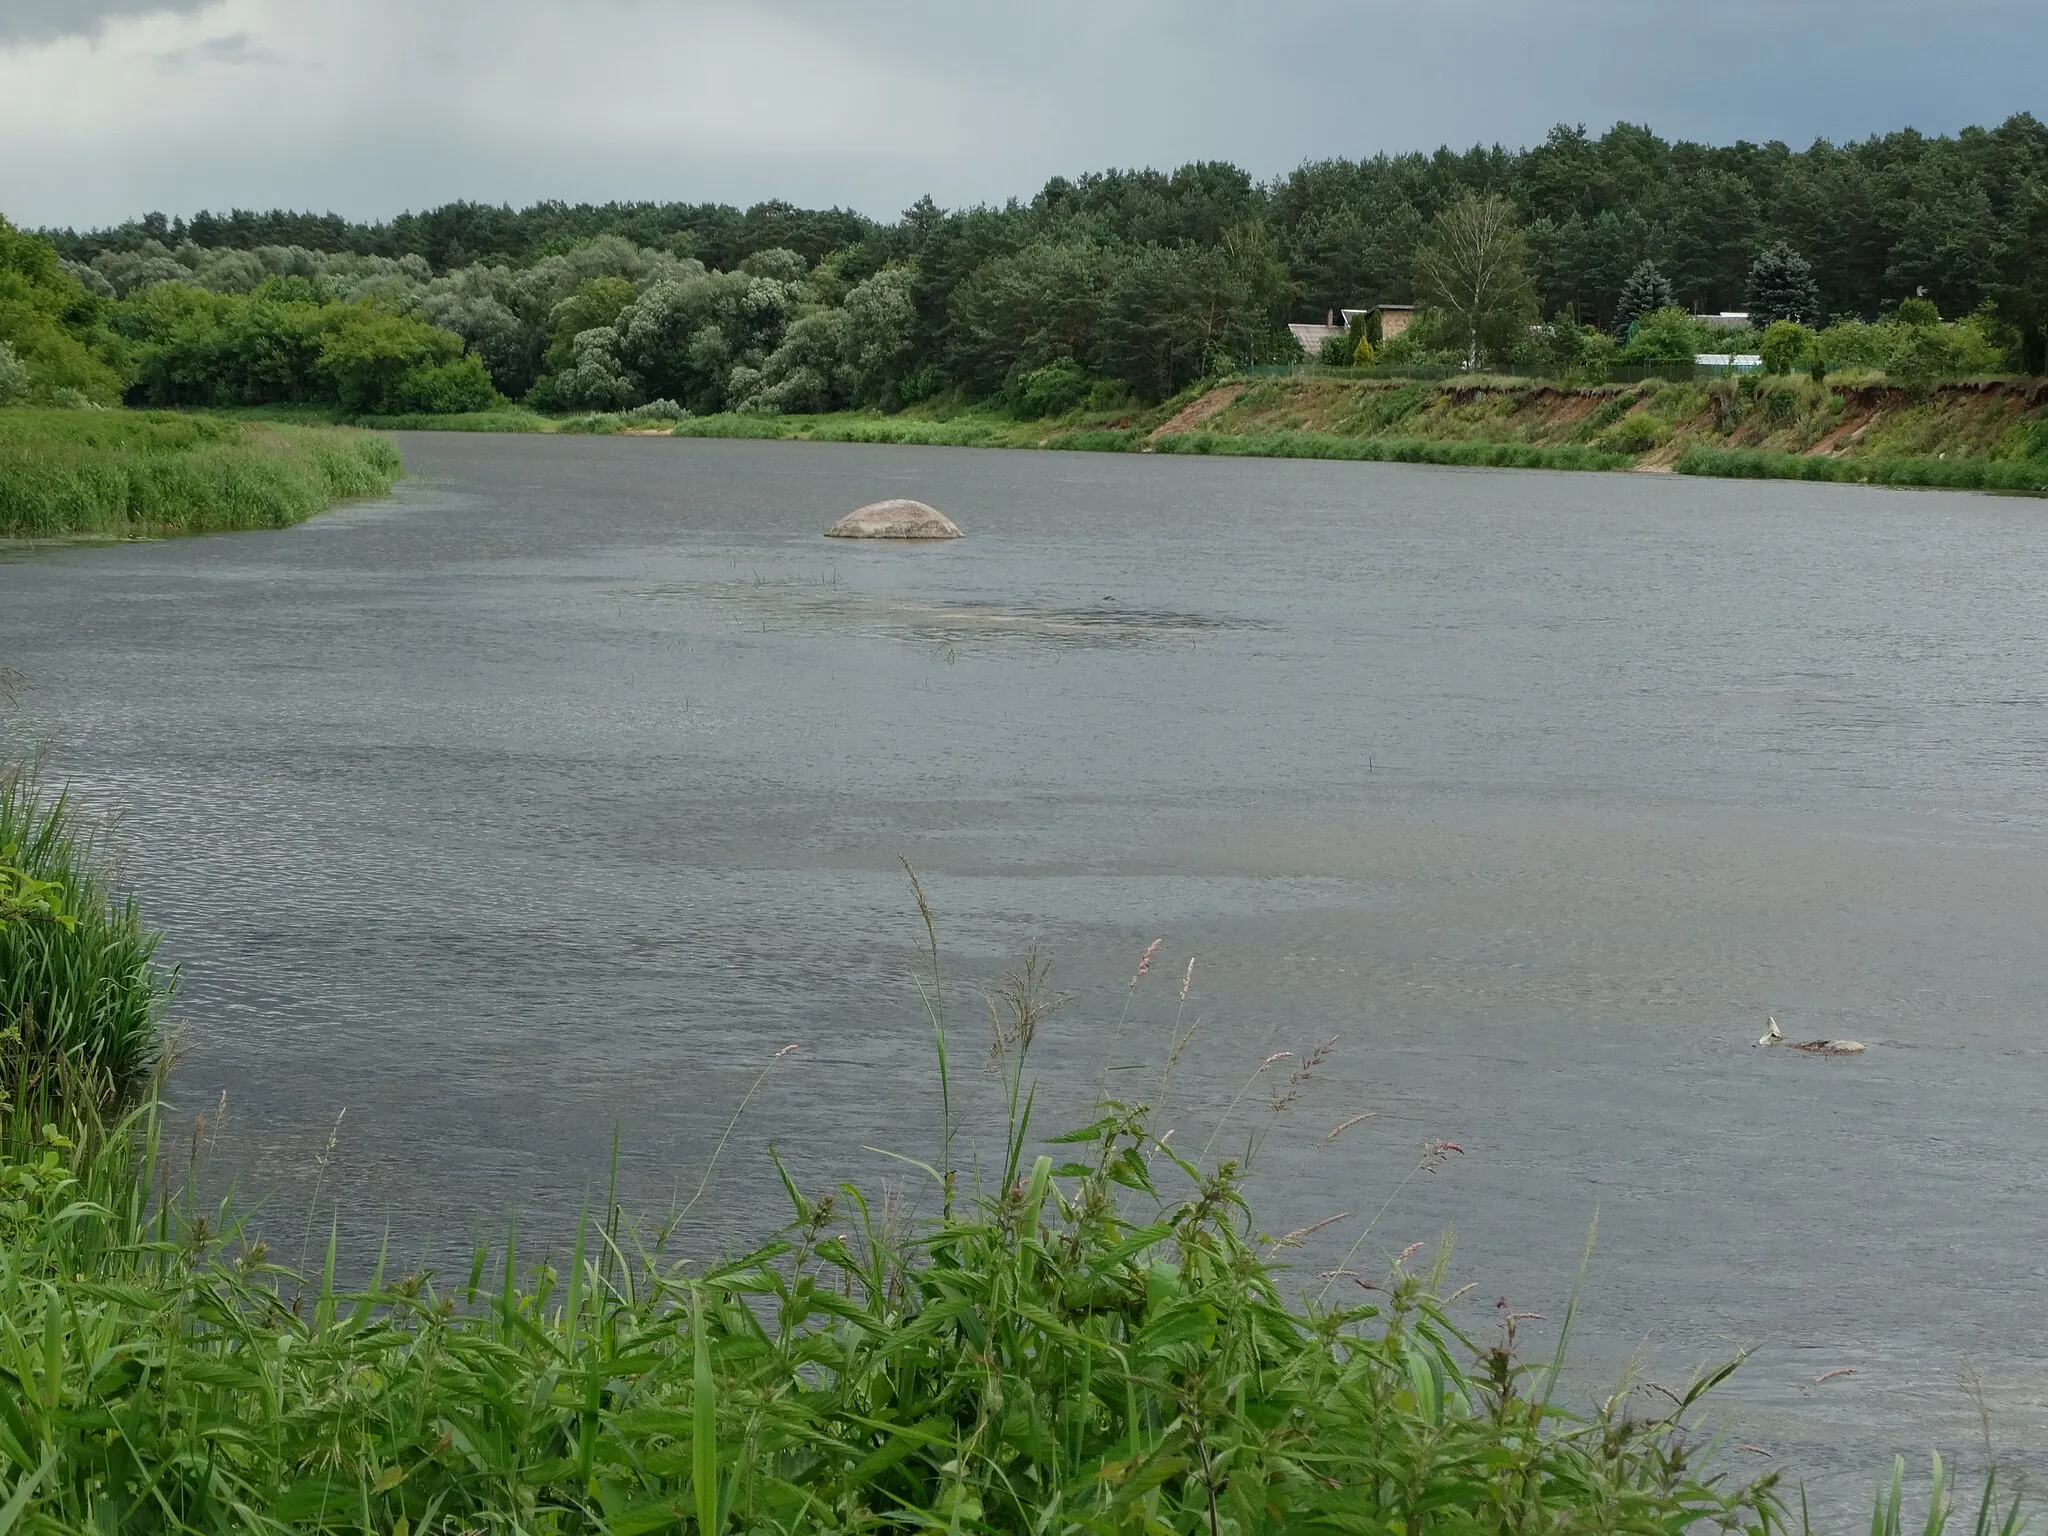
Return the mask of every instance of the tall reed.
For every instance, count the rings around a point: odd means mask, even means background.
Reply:
[[[352,429],[282,425],[157,412],[13,408],[0,409],[0,537],[130,536],[285,527],[303,520],[346,498],[384,494],[403,471],[398,452],[388,440]]]
[[[162,1048],[162,1027],[174,977],[155,961],[159,936],[143,927],[132,895],[116,895],[108,886],[99,836],[64,795],[48,793],[25,771],[0,769],[0,1146],[37,1142],[46,1123],[90,1127],[117,1119],[146,1084]]]

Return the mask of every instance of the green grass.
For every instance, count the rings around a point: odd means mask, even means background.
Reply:
[[[671,434],[678,437],[821,441],[965,447],[1035,447],[1049,429],[1040,422],[1022,422],[993,413],[977,413],[946,419],[906,416],[887,417],[866,413],[840,413],[815,416],[761,416],[726,414],[687,419],[677,423]]]
[[[379,431],[405,430],[522,433],[561,430],[560,419],[542,415],[514,402],[482,412],[447,414],[421,413],[375,416],[353,416],[332,405],[272,403],[254,406],[208,407],[203,415],[245,421],[297,425],[344,425]]]
[[[879,443],[958,447],[1083,449],[1089,451],[1135,451],[1147,431],[1167,418],[1178,401],[1141,410],[1083,411],[1048,419],[1020,419],[989,405],[965,405],[950,399],[917,405],[899,415],[885,416],[869,410],[813,415],[758,416],[730,413],[685,419],[676,424],[672,435],[684,437]]]
[[[20,1501],[23,1531],[274,1532],[1038,1531],[1181,1532],[1589,1530],[1664,1534],[1701,1521],[1763,1530],[1772,1518],[1769,1490],[1724,1487],[1694,1471],[1679,1414],[1571,1416],[1553,1403],[1554,1366],[1463,1341],[1421,1276],[1396,1269],[1366,1302],[1289,1303],[1227,1169],[1199,1170],[1160,1150],[1136,1107],[1114,1106],[1053,1156],[1019,1157],[992,1192],[910,1225],[849,1183],[806,1196],[789,1186],[790,1223],[756,1252],[709,1264],[680,1264],[614,1208],[584,1223],[570,1253],[522,1266],[511,1238],[445,1281],[385,1270],[347,1290],[333,1244],[310,1274],[284,1270],[232,1216],[178,1194],[151,1207],[127,1160],[164,1174],[154,1123],[142,1120],[86,1150],[53,1137],[41,1160],[17,1164],[14,1232],[0,1252],[0,1485]]]
[[[1101,452],[1139,452],[1147,433],[1139,428],[1106,429],[1081,429],[1057,432],[1048,438],[1042,446],[1054,450]]]
[[[351,424],[366,429],[381,431],[409,430],[494,433],[526,433],[569,429],[552,426],[549,418],[521,408],[509,408],[497,410],[459,414],[412,414],[350,418]]]
[[[685,419],[675,424],[670,435],[678,437],[778,440],[796,435],[808,422],[822,418],[746,415],[727,413]]]
[[[1548,381],[1460,374],[1440,381],[1362,378],[1347,369],[1318,378],[1240,377],[1220,381],[1243,390],[1233,403],[1194,429],[1155,439],[1150,434],[1208,388],[1200,384],[1159,405],[1079,412],[1050,420],[1019,420],[998,407],[945,396],[888,417],[871,410],[772,417],[726,414],[681,420],[670,435],[685,437],[1305,458],[1579,470],[1627,469],[1674,443],[1689,444],[1677,466],[1683,473],[1752,478],[1790,478],[2039,493],[2048,437],[2034,396],[2006,386],[1954,385],[1909,400],[1880,376],[1833,375],[1824,387],[1802,377],[1567,387]],[[629,425],[619,413],[548,418],[517,408],[467,417],[380,417],[367,425],[428,430],[615,433]],[[1807,454],[1855,410],[1877,413],[1834,455]]]
[[[2048,459],[1941,458],[1897,456],[1829,457],[1715,448],[1697,444],[1687,447],[1674,466],[1678,473],[1697,476],[1766,479],[1785,479],[1898,486],[2048,494]]]
[[[1276,431],[1254,434],[1199,432],[1175,434],[1159,439],[1154,447],[1161,453],[1398,462],[1454,466],[1610,470],[1630,467],[1635,461],[1632,455],[1605,452],[1577,444],[1547,446],[1517,442],[1408,438],[1355,438],[1315,432]]]
[[[1056,1003],[1035,953],[989,998],[987,1050],[1004,1105],[989,1164],[964,1167],[936,929],[919,890],[927,967],[921,980],[945,1124],[914,1195],[877,1199],[848,1180],[806,1192],[771,1152],[789,1217],[749,1252],[687,1263],[691,1207],[649,1227],[607,1200],[564,1253],[522,1258],[512,1231],[451,1277],[349,1264],[332,1238],[312,1268],[284,1267],[231,1205],[202,1208],[196,1194],[202,1116],[183,1160],[169,1156],[155,1102],[121,1115],[103,1093],[44,1103],[0,1149],[0,1533],[64,1533],[556,1533],[1102,1533],[1108,1536],[1279,1536],[1293,1531],[1408,1536],[1788,1531],[1775,1473],[1747,1485],[1707,1469],[1688,1416],[1734,1364],[1705,1372],[1676,1394],[1629,1393],[1573,1409],[1558,1394],[1578,1287],[1550,1351],[1525,1360],[1510,1316],[1487,1339],[1468,1338],[1437,1295],[1448,1251],[1428,1270],[1353,1271],[1373,1224],[1328,1275],[1289,1274],[1283,1261],[1304,1234],[1263,1236],[1242,1192],[1246,1173],[1313,1061],[1276,1088],[1240,1158],[1182,1154],[1144,1103],[1105,1098],[1091,1124],[1045,1140],[1033,1132],[1032,1040]],[[53,886],[10,885],[0,930],[89,949],[88,913],[126,935],[121,985],[163,995],[132,907],[110,899],[62,806],[22,791],[1,806],[18,869]],[[1169,1099],[1172,1067],[1194,1034],[1166,1002],[1155,1095]],[[1879,1494],[1872,1536],[1902,1536],[1903,1467]],[[76,983],[43,965],[9,1005],[35,1010]],[[2001,1519],[1987,1484],[1975,1536],[2018,1536],[2018,1505]],[[1943,1536],[1945,1483],[1939,1462],[1926,1536]],[[1264,1082],[1257,1067],[1223,1122]]]
[[[1436,1276],[1393,1266],[1377,1289],[1287,1280],[1245,1204],[1237,1161],[1197,1162],[1168,1149],[1142,1104],[1104,1101],[1096,1122],[1034,1149],[1026,1054],[1045,1005],[1029,965],[993,1004],[1009,1127],[985,1190],[963,1189],[945,1136],[917,1219],[845,1181],[805,1194],[781,1168],[789,1221],[751,1253],[692,1265],[666,1251],[678,1225],[638,1226],[613,1204],[581,1225],[570,1253],[522,1264],[512,1235],[449,1279],[375,1271],[349,1290],[335,1243],[307,1274],[282,1267],[228,1208],[201,1210],[146,1111],[108,1132],[52,1130],[0,1171],[0,1247],[0,1514],[13,1507],[24,1532],[914,1532],[1275,1533],[1315,1529],[1452,1535],[1565,1529],[1662,1535],[1702,1522],[1766,1532],[1777,1515],[1769,1485],[1733,1487],[1696,1471],[1683,1417],[1725,1370],[1646,1417],[1603,1408],[1576,1417],[1555,1402],[1559,1354],[1525,1363],[1512,1338],[1468,1342],[1433,1295]]]
[[[164,412],[0,408],[0,538],[126,537],[290,526],[346,498],[384,494],[403,471],[397,449],[386,440],[361,432],[329,427],[295,426]]]
[[[63,797],[44,794],[24,772],[0,772],[0,1149],[32,1139],[45,1121],[82,1115],[93,1123],[113,1117],[143,1088],[161,1053],[160,1032],[172,978],[155,963],[156,936],[142,927],[132,898],[110,894],[92,830]]]

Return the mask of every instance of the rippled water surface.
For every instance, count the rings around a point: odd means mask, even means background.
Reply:
[[[920,929],[898,855],[923,870],[939,921],[965,1101],[989,1107],[979,997],[1035,938],[1074,1000],[1040,1038],[1045,1125],[1079,1112],[1100,1084],[1151,1098],[1189,955],[1196,1036],[1163,1097],[1186,1146],[1206,1141],[1262,1058],[1337,1043],[1277,1122],[1268,1109],[1298,1054],[1244,1093],[1218,1146],[1272,1127],[1255,1166],[1261,1221],[1276,1233],[1349,1211],[1301,1256],[1304,1274],[1334,1265],[1374,1211],[1359,1267],[1456,1228],[1452,1274],[1480,1331],[1496,1298],[1556,1316],[1598,1212],[1579,1356],[1588,1385],[1641,1351],[1655,1381],[1754,1345],[1723,1412],[1827,1501],[1861,1498],[1894,1449],[1984,1458],[1977,1394],[1999,1455],[2048,1472],[2048,1033],[2048,516],[2040,503],[1846,488],[1376,466],[656,440],[415,436],[402,494],[282,533],[11,555],[0,563],[0,659],[29,681],[20,709],[91,804],[125,810],[121,846],[184,974],[181,1105],[229,1105],[214,1157],[292,1250],[311,1200],[338,1202],[348,1234],[440,1260],[519,1211],[523,1230],[554,1235],[604,1189],[616,1128],[626,1203],[655,1210],[692,1195],[735,1108],[780,1046],[699,1207],[698,1243],[737,1242],[777,1219],[770,1140],[805,1182],[911,1183],[876,1147],[929,1158],[939,1125],[929,1038],[909,976]],[[857,504],[899,494],[935,502],[970,536],[914,549],[826,543],[822,528]],[[1845,1062],[1751,1048],[1770,1013],[1793,1039],[1849,1035],[1871,1049]],[[1441,1137],[1463,1150],[1411,1179],[1421,1145]],[[1119,1027],[1138,953],[1165,940]]]

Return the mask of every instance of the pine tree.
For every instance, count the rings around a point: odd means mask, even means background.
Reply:
[[[1748,284],[1748,302],[1752,325],[1760,330],[1781,319],[1812,327],[1821,320],[1819,288],[1808,263],[1790,246],[1782,242],[1760,252],[1751,263]]]
[[[1623,285],[1617,305],[1613,330],[1616,339],[1625,343],[1628,339],[1631,326],[1637,321],[1675,304],[1674,290],[1670,281],[1648,260],[1639,265]]]

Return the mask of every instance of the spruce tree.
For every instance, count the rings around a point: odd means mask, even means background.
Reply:
[[[1662,309],[1675,306],[1674,288],[1652,262],[1644,261],[1634,271],[1622,288],[1616,308],[1613,333],[1617,340],[1626,343],[1632,324]]]
[[[1810,266],[1790,245],[1781,242],[1760,252],[1749,267],[1748,303],[1752,326],[1760,330],[1781,319],[1813,327],[1821,318],[1819,289]]]

